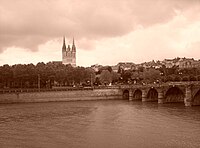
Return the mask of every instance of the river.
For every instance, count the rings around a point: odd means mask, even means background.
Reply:
[[[184,104],[169,104],[145,103],[135,101],[115,100],[104,101],[88,101],[66,102],[35,103],[19,104],[0,104],[0,147],[3,148],[135,148],[180,148],[186,147],[191,148],[200,148],[200,106],[194,107],[185,107]]]

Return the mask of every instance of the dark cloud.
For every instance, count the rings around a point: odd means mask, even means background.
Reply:
[[[42,36],[36,35],[0,35],[0,41],[2,44],[0,46],[2,50],[0,50],[0,52],[1,52],[7,48],[5,47],[14,47],[23,48],[29,50],[31,49],[33,51],[37,51],[38,49],[38,45],[45,43],[49,38],[50,40],[50,38]]]
[[[33,0],[19,0],[15,1],[11,0],[0,0],[0,51],[2,51],[8,47],[15,46],[29,49],[33,51],[37,50],[37,46],[51,39],[57,38],[66,35],[67,38],[71,38],[75,36],[77,40],[82,40],[80,42],[86,47],[90,48],[93,46],[85,43],[88,41],[82,41],[92,39],[92,40],[110,37],[122,36],[134,30],[134,27],[138,25],[145,27],[151,26],[155,24],[164,23],[172,19],[176,12],[175,10],[184,11],[200,3],[199,0],[126,0],[83,0]]]

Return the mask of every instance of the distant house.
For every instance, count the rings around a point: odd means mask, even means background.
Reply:
[[[200,61],[195,60],[192,58],[188,59],[190,58],[186,59],[188,58],[184,58],[180,60],[179,68],[191,68],[200,67]]]
[[[193,67],[200,67],[200,61],[199,60],[197,61],[197,60],[192,63]]]
[[[190,59],[182,58],[179,62],[179,68],[191,68],[192,66],[193,61],[194,63],[194,59]]]
[[[104,67],[102,65],[94,64],[96,65],[92,65],[91,68],[96,72],[98,72],[100,68]]]
[[[121,62],[116,65],[124,70],[132,70],[135,66],[135,64],[131,62]]]
[[[186,57],[182,58],[168,59],[163,60],[162,63],[162,64],[166,66],[166,68],[173,68],[171,67],[176,66],[180,68],[187,68],[200,67],[200,61],[195,60],[192,58],[184,58]]]
[[[173,68],[171,67],[175,66],[175,64],[173,60],[174,59],[166,59],[162,61],[162,64],[165,65],[166,68]]]
[[[160,61],[156,61],[156,62],[153,60],[149,62],[145,62],[141,64],[138,64],[137,67],[142,67],[146,69],[153,68],[157,69],[162,67],[162,63]]]
[[[114,65],[116,66],[111,66],[111,67],[113,71],[114,72],[118,72],[119,68],[119,65]]]

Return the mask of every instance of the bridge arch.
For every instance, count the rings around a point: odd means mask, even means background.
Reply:
[[[171,87],[167,90],[167,91],[165,95],[165,102],[169,102],[167,103],[172,102],[184,102],[184,96],[185,96],[183,91],[179,88],[175,86]]]
[[[147,101],[157,101],[158,99],[158,92],[155,88],[151,88],[148,90],[147,97]]]
[[[142,100],[142,91],[140,89],[136,89],[133,94],[133,99],[136,100]]]
[[[194,96],[192,101],[192,105],[200,105],[200,88]]]
[[[129,100],[127,99],[129,99],[129,92],[130,94],[129,90],[125,89],[123,92],[123,99]]]

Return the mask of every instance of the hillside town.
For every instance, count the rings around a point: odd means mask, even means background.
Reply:
[[[111,66],[113,71],[116,72],[118,71],[119,67],[123,69],[124,70],[137,70],[141,67],[145,68],[146,69],[152,68],[157,69],[162,68],[164,66],[166,68],[171,68],[176,67],[180,69],[189,68],[200,68],[200,60],[196,60],[193,58],[182,58],[176,57],[178,58],[170,59],[165,59],[162,61],[155,61],[153,60],[149,62],[145,62],[143,63],[137,64],[130,62],[121,62],[116,65],[112,66]],[[96,64],[91,66],[96,72],[100,68],[104,66]]]

